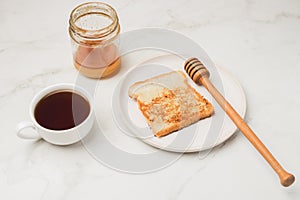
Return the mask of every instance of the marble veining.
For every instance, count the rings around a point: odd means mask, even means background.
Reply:
[[[59,69],[55,69],[57,70],[54,70],[40,74],[39,74],[32,76],[24,81],[25,82],[22,82],[17,85],[11,90],[5,93],[0,95],[0,98],[6,98],[12,95],[13,95],[19,91],[25,89],[32,87],[34,82],[38,79],[43,79],[45,77],[55,75],[61,72],[61,70]]]
[[[72,199],[168,199],[172,200],[191,199],[247,199],[298,200],[300,196],[300,184],[298,180],[291,188],[282,188],[276,175],[249,143],[240,132],[236,132],[230,139],[211,150],[183,155],[173,164],[156,172],[137,175],[118,172],[101,164],[88,153],[81,143],[66,147],[58,147],[42,141],[27,141],[17,138],[14,131],[16,124],[22,120],[29,120],[28,109],[29,103],[36,92],[53,83],[76,81],[77,72],[72,65],[70,42],[68,35],[68,19],[71,9],[85,1],[37,1],[5,0],[0,2],[0,58],[1,62],[0,73],[0,119],[1,123],[0,158],[0,199],[10,200],[25,199],[35,200]],[[241,83],[246,93],[248,106],[246,120],[284,166],[296,175],[297,181],[300,176],[300,150],[298,128],[300,105],[300,37],[300,2],[296,0],[224,0],[208,1],[204,0],[152,1],[142,1],[130,0],[124,1],[110,0],[106,2],[115,7],[119,15],[122,32],[145,27],[158,27],[171,29],[186,35],[204,47],[208,53],[218,64],[231,72]],[[131,143],[138,148],[156,150],[136,141]],[[112,89],[108,80],[104,82],[103,91]],[[124,137],[114,135],[110,139],[120,142]]]

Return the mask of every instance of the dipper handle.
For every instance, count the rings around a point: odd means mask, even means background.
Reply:
[[[196,84],[200,84],[204,86],[210,93],[226,113],[240,130],[244,135],[252,144],[265,159],[279,176],[281,184],[286,187],[290,186],[295,180],[295,177],[284,169],[274,157],[271,153],[242,118],[226,100],[218,90],[214,86],[209,80],[209,72],[203,64],[196,58],[191,58],[186,61],[184,68],[187,73],[192,79]]]

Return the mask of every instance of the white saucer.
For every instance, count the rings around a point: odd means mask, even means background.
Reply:
[[[135,82],[144,80],[157,75],[175,70],[183,70],[184,60],[174,55],[169,55],[165,56],[161,56],[150,60],[134,68],[124,75],[115,89],[113,96],[112,105],[114,120],[120,130],[121,130],[125,133],[140,139],[144,142],[155,147],[168,151],[179,152],[195,152],[209,149],[227,140],[237,129],[233,122],[226,116],[224,112],[205,89],[203,86],[197,86],[187,75],[188,83],[213,104],[215,112],[211,117],[198,122],[164,137],[160,138],[155,137],[146,122],[138,107],[137,103],[128,96],[128,89]],[[211,75],[210,79],[222,93],[242,117],[244,117],[246,112],[246,100],[244,92],[238,81],[224,69],[217,67],[217,73]]]

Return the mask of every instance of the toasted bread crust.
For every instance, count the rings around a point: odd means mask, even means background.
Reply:
[[[173,72],[166,73],[150,78],[143,81],[140,81],[135,83],[131,86],[130,87],[128,91],[129,98],[130,97],[136,99],[137,97],[135,93],[135,92],[140,86],[141,88],[143,84],[155,83],[158,78],[161,78],[170,76],[172,74],[176,73],[182,76],[183,79],[187,79],[186,78],[185,74],[181,71],[171,71]]]
[[[128,92],[130,97],[136,100],[140,109],[151,129],[157,137],[161,137],[195,123],[199,120],[211,116],[213,113],[213,107],[211,103],[202,96],[193,88],[189,85],[183,72],[179,71],[175,71],[157,76],[146,80],[135,83],[130,88]]]

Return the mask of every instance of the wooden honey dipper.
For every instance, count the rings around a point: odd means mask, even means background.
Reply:
[[[226,100],[222,95],[214,86],[209,79],[210,73],[202,63],[196,58],[189,58],[185,63],[184,68],[187,73],[192,79],[196,84],[202,85],[205,87],[218,103],[239,129],[265,159],[279,176],[281,184],[286,187],[290,186],[295,180],[295,177],[284,169],[274,157],[271,153],[256,135],[246,123],[242,118],[235,110]]]

